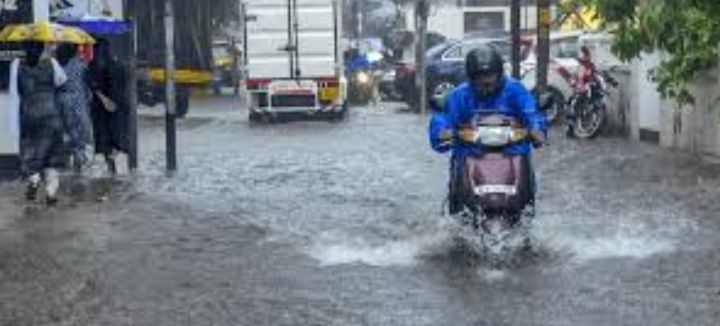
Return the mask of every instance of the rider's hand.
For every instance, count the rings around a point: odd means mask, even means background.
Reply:
[[[443,145],[449,145],[452,143],[453,137],[453,131],[449,129],[444,129],[446,130],[441,131],[439,137],[440,140]]]
[[[459,129],[459,137],[462,141],[470,143],[472,143],[476,141],[476,130],[473,128],[468,127],[464,127]]]
[[[530,132],[530,138],[533,144],[538,147],[543,145],[546,141],[544,133],[538,130],[534,130]]]

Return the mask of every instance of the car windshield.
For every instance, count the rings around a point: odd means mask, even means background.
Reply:
[[[579,57],[580,53],[580,49],[579,42],[578,38],[565,38],[563,39],[554,40],[551,44],[551,57],[561,59],[575,58]]]
[[[435,46],[431,48],[426,52],[427,56],[427,57],[432,58],[436,57],[440,55],[447,49],[452,46],[453,46],[458,43],[456,42],[446,42]]]
[[[467,54],[470,51],[477,48],[482,45],[486,45],[489,44],[495,47],[498,52],[503,58],[505,60],[509,62],[511,60],[512,52],[512,48],[511,44],[509,40],[483,40],[479,41],[475,41],[469,42],[463,45],[462,54],[463,55]],[[520,50],[521,56],[521,60],[525,60],[528,55],[528,44],[523,43]]]

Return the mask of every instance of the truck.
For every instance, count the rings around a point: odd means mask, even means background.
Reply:
[[[342,33],[342,0],[242,0],[241,5],[241,12],[244,28],[243,36],[244,54],[243,58],[249,117],[250,121],[270,121],[282,115],[290,114],[319,115],[341,120],[347,112],[347,81],[344,76],[343,54],[340,48]]]

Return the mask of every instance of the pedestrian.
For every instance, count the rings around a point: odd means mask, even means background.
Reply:
[[[69,139],[68,145],[73,158],[73,168],[76,173],[80,173],[90,160],[87,153],[92,146],[92,124],[90,118],[90,104],[92,97],[87,81],[88,75],[88,67],[80,57],[77,44],[61,44],[56,51],[56,55],[68,78],[67,82],[60,88],[57,94],[58,106],[61,111],[66,132]]]
[[[127,80],[124,65],[113,57],[110,45],[107,39],[99,38],[94,49],[94,58],[90,65],[90,87],[93,97],[92,101],[91,114],[93,125],[93,133],[95,145],[95,153],[102,155],[105,159],[110,174],[117,174],[116,161],[116,154],[121,153],[128,153],[129,142],[128,137],[129,106],[126,99]]]
[[[67,77],[57,61],[49,55],[48,47],[45,43],[33,42],[25,43],[26,55],[24,59],[17,59],[12,62],[10,72],[10,85],[11,103],[19,104],[20,126],[20,155],[22,176],[28,181],[26,197],[30,202],[36,200],[40,184],[44,182],[47,195],[47,204],[52,205],[57,204],[57,194],[60,184],[59,175],[57,169],[63,167],[65,154],[63,138],[64,128],[60,111],[56,105],[56,91],[66,82]]]

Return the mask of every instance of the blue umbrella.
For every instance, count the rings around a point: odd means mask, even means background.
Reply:
[[[78,20],[74,21],[62,21],[61,24],[62,24],[79,28],[89,33],[96,35],[118,35],[125,34],[130,32],[130,26],[128,22],[122,21],[94,20]]]

